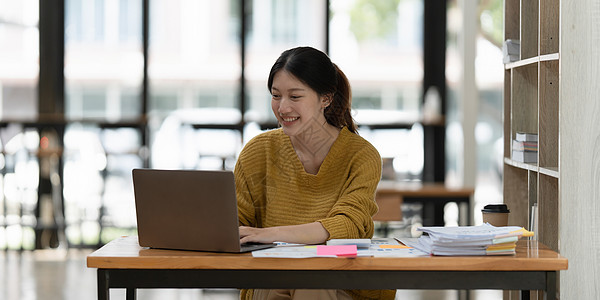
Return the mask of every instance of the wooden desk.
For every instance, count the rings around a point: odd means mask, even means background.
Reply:
[[[250,288],[283,289],[288,288],[329,289],[492,289],[515,290],[543,290],[555,296],[558,270],[567,270],[568,260],[536,241],[519,241],[516,255],[512,256],[438,257],[388,258],[361,257],[357,258],[317,258],[295,259],[273,258],[255,258],[248,254],[233,254],[187,251],[177,251],[142,248],[138,245],[137,237],[125,237],[114,240],[87,257],[87,267],[98,268],[98,299],[109,299],[109,288],[127,288],[127,299],[135,299],[136,288]]]
[[[454,202],[458,204],[464,203],[467,207],[467,212],[466,216],[459,215],[459,224],[464,225],[471,225],[471,198],[474,193],[474,188],[458,187],[452,187],[437,183],[421,183],[403,182],[381,181],[377,189],[376,198],[380,211],[374,216],[374,220],[379,221],[398,221],[402,220],[402,213],[400,207],[401,203],[419,203],[423,205],[423,226],[444,226],[444,207],[447,203]]]

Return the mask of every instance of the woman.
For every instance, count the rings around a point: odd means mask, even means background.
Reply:
[[[268,80],[268,87],[272,96],[271,107],[282,128],[264,133],[254,138],[243,148],[235,167],[236,189],[239,213],[241,243],[252,242],[270,243],[276,241],[310,244],[325,243],[328,239],[347,238],[371,238],[374,228],[372,217],[378,210],[373,197],[381,175],[381,159],[376,149],[368,142],[356,134],[356,126],[351,116],[351,94],[349,82],[343,72],[321,51],[308,47],[298,47],[283,52],[271,69]],[[241,297],[245,299],[259,299],[312,298],[317,296],[309,293],[320,293],[318,297],[340,299],[385,298],[394,296],[394,291],[278,290],[242,291]]]

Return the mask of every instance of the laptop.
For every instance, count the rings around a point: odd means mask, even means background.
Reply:
[[[177,170],[135,169],[132,171],[136,210],[138,235],[140,247],[220,252],[247,252],[272,247],[276,244],[255,244],[239,245],[239,226],[234,176],[232,171]]]

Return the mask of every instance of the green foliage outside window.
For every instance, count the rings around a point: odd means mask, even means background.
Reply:
[[[503,40],[503,0],[481,0],[480,5],[480,27],[482,35],[491,42],[499,47],[501,47]]]
[[[350,12],[351,23],[350,28],[358,41],[363,41],[373,39],[387,39],[396,36],[398,12],[397,10],[400,0],[357,0]]]

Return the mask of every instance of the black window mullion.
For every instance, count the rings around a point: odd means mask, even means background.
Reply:
[[[324,15],[325,21],[325,36],[325,53],[329,54],[330,48],[330,26],[329,21],[330,13],[330,0],[325,0],[325,17]]]
[[[144,118],[147,115],[148,111],[149,94],[148,91],[149,86],[148,71],[149,40],[149,0],[142,0],[142,30],[143,64],[143,72],[141,100],[141,114]]]
[[[247,5],[252,4],[252,1],[240,0],[240,20],[241,18],[240,27],[240,57],[241,71],[240,76],[239,105],[241,116],[240,124],[238,124],[242,130],[242,137],[243,135],[243,129],[245,122],[245,114],[247,103],[246,94],[246,79],[245,75],[246,57],[247,26],[248,19],[247,16],[248,11],[247,9]]]
[[[39,0],[39,70],[38,93],[38,111],[40,119],[47,118],[60,119],[64,119],[65,99],[64,58],[64,44],[65,40],[64,29],[65,22],[64,17],[65,0]]]
[[[65,91],[64,68],[64,49],[65,35],[64,31],[65,19],[65,0],[39,0],[39,66],[38,89],[38,119],[31,124],[23,123],[24,127],[34,127],[42,137],[46,130],[53,130],[56,134],[57,141],[59,149],[63,147],[65,127]],[[35,235],[35,248],[39,249],[49,246],[54,246],[63,241],[61,237],[65,237],[64,208],[64,199],[61,191],[55,204],[60,206],[59,210],[53,211],[55,218],[54,224],[43,224],[37,221],[34,227]],[[39,171],[38,199],[35,211],[35,217],[40,218],[42,209],[41,200],[46,196],[51,196],[56,192],[48,173]],[[58,173],[61,183],[63,176],[63,161],[62,154],[58,154]],[[48,162],[51,156],[41,155],[37,157],[40,166]],[[45,234],[50,234],[50,240],[46,242],[41,238]]]
[[[143,59],[143,74],[141,90],[141,115],[139,122],[142,146],[143,148],[147,148],[150,144],[147,123],[149,96],[148,60],[149,50],[149,0],[142,0],[142,37]],[[146,168],[150,167],[149,156],[147,156],[142,158],[144,167]]]
[[[446,58],[446,37],[447,1],[432,1],[424,0],[424,19],[423,58],[424,70],[422,98],[424,101],[424,95],[430,87],[436,87],[439,92],[441,100],[441,114],[445,116],[447,99],[446,92],[446,78],[445,74]],[[423,178],[423,182],[445,182],[445,122],[441,124],[424,124],[424,155]]]

